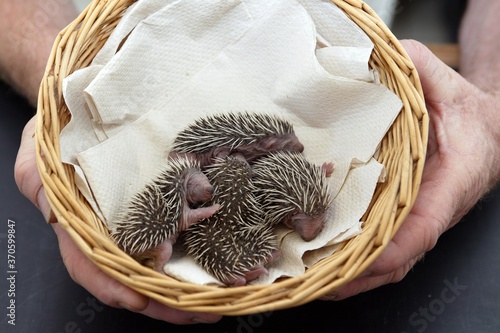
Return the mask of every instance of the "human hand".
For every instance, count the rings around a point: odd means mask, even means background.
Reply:
[[[433,248],[441,234],[456,224],[475,204],[484,195],[497,183],[500,177],[500,135],[498,127],[500,114],[497,110],[500,100],[499,96],[481,90],[440,61],[423,45],[414,41],[401,41],[417,69],[421,81],[430,118],[429,145],[420,190],[413,208],[387,247],[371,266],[359,277],[336,291],[335,299],[339,300],[386,284],[400,281],[423,255]]]
[[[57,222],[48,202],[45,193],[36,164],[34,135],[35,123],[35,116],[27,124],[23,132],[20,148],[17,157],[15,167],[15,176],[16,182],[21,192],[38,207],[47,221],[51,222],[58,239],[62,259],[72,279],[86,289],[103,303],[115,308],[125,308],[131,311],[140,313],[153,318],[177,324],[204,323],[212,323],[217,321],[222,317],[218,315],[186,312],[167,307],[145,296],[140,294],[107,275],[85,256],[83,252],[78,248],[69,235]]]

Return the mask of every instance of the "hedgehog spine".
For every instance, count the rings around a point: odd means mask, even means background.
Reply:
[[[175,141],[173,150],[182,153],[201,153],[217,147],[229,147],[233,149],[241,146],[254,144],[258,140],[270,135],[275,135],[282,136],[294,134],[293,126],[288,122],[277,117],[266,114],[259,114],[247,112],[240,113],[228,113],[218,114],[197,120],[190,126],[179,133]]]
[[[213,202],[221,201],[221,207],[218,212],[209,218],[187,229],[184,238],[188,251],[194,258],[197,263],[221,281],[225,282],[238,279],[257,266],[262,265],[269,259],[277,248],[276,239],[272,229],[267,225],[262,224],[260,210],[254,196],[255,188],[251,180],[251,170],[247,162],[228,155],[224,160],[219,160],[206,171],[207,176],[216,189]]]
[[[266,217],[266,221],[272,225],[280,222],[289,214],[296,210],[300,211],[308,216],[313,217],[324,214],[331,205],[332,200],[325,174],[322,168],[311,163],[302,154],[289,152],[275,152],[256,161],[253,167],[254,178],[253,178],[255,186],[258,187],[257,201],[261,204]]]
[[[114,223],[111,228],[111,236],[124,251],[130,254],[142,253],[157,246],[165,240],[174,237],[178,234],[179,221],[183,212],[183,197],[185,193],[183,186],[183,180],[189,170],[198,169],[197,163],[189,159],[180,158],[171,160],[153,181],[147,184],[142,191],[135,195],[124,211]]]

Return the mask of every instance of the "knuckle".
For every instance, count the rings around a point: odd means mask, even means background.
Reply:
[[[109,290],[103,289],[98,289],[93,293],[96,298],[102,303],[108,306],[115,307],[117,307],[117,303],[114,296]]]
[[[409,262],[407,263],[395,271],[393,273],[391,277],[390,278],[390,283],[397,283],[402,281],[406,276],[410,270],[414,265],[414,263],[413,262]]]

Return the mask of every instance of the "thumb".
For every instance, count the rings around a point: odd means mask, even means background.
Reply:
[[[461,91],[460,87],[464,84],[465,79],[453,69],[448,66],[438,58],[424,45],[414,40],[401,40],[401,44],[405,49],[413,62],[419,75],[423,90],[425,94],[426,101],[432,103],[447,103],[452,104],[456,93]]]
[[[33,117],[26,125],[23,131],[19,150],[17,156],[14,169],[15,171],[15,180],[20,192],[30,200],[42,213],[46,221],[51,222],[55,222],[55,217],[52,212],[46,196],[38,170],[36,162],[35,142],[34,135],[36,117]]]

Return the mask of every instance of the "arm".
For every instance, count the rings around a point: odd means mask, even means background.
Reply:
[[[500,28],[498,25],[498,14],[500,10],[500,2],[488,0],[469,0],[468,8],[464,17],[459,35],[461,58],[460,72],[466,78],[481,89],[498,95],[500,92],[500,63],[499,59],[500,43]]]
[[[499,124],[500,107],[496,106],[500,101],[500,28],[497,14],[500,10],[500,2],[487,0],[469,0],[467,11],[464,17],[459,35],[461,57],[460,72],[467,80],[489,95],[493,100],[489,107],[485,108],[482,116],[488,119],[486,131],[491,132],[495,136],[490,140],[491,144],[500,147],[500,129]],[[500,180],[500,172],[497,167],[500,163],[500,156],[496,155],[495,165],[491,169],[492,175],[490,175],[491,187]]]
[[[342,299],[383,285],[401,280],[425,253],[433,248],[441,234],[457,223],[500,179],[500,113],[500,65],[498,60],[500,43],[500,29],[494,16],[500,8],[500,1],[470,0],[462,25],[460,40],[462,53],[461,62],[461,75],[445,65],[421,44],[414,41],[402,41],[403,45],[412,59],[419,73],[431,121],[427,157],[419,193],[413,209],[383,253],[360,277],[338,290],[335,299]]]
[[[0,77],[11,85],[29,100],[31,104],[36,103],[36,98],[40,81],[55,38],[59,31],[72,21],[77,15],[76,9],[71,1],[50,1],[28,0],[18,1],[0,0],[0,11],[2,18],[0,22],[0,46]]]

